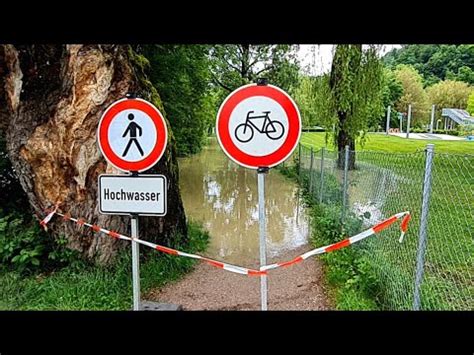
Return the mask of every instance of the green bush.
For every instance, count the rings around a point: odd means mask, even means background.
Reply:
[[[458,131],[456,130],[448,130],[440,129],[436,130],[437,129],[433,130],[433,133],[438,134],[446,134],[455,136],[459,136],[460,135]]]
[[[40,260],[44,258],[45,244],[43,239],[45,235],[41,235],[41,231],[37,223],[24,225],[23,218],[13,214],[0,218],[0,259],[3,265],[7,265],[21,271],[38,268],[40,265]]]
[[[0,260],[3,267],[11,270],[15,270],[21,273],[28,272],[51,269],[55,267],[60,267],[78,261],[78,253],[65,247],[67,241],[63,238],[53,240],[42,230],[36,220],[25,221],[23,217],[16,214],[10,214],[0,219]]]
[[[75,263],[71,263],[62,268],[51,270],[47,273],[42,272],[22,274],[14,270],[0,270],[0,310],[130,310],[132,303],[131,258],[130,248],[126,248],[119,253],[116,263],[109,266],[94,265],[80,260]],[[140,266],[141,290],[144,296],[153,288],[162,286],[171,281],[176,280],[190,270],[197,260],[160,253],[144,247],[141,255],[143,260]],[[209,234],[198,224],[191,222],[188,226],[188,242],[179,249],[188,252],[199,252],[204,250],[208,244]],[[184,241],[184,238],[177,237],[173,239]]]
[[[427,133],[428,131],[426,129],[420,128],[414,128],[410,131],[413,133]]]
[[[378,286],[375,271],[372,267],[370,262],[358,244],[350,247],[341,249],[334,252],[323,254],[321,258],[326,265],[326,277],[330,285],[335,288],[336,302],[336,308],[341,309],[359,310],[364,309],[377,309],[376,297],[378,292]],[[311,205],[312,228],[313,232],[312,237],[312,243],[317,247],[337,242],[356,234],[362,229],[362,220],[352,213],[346,213],[343,223],[341,220],[341,207],[336,205]]]

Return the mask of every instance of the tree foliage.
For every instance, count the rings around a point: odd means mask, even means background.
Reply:
[[[160,94],[169,121],[176,139],[178,155],[186,155],[196,153],[201,149],[204,139],[214,118],[214,110],[216,98],[210,86],[210,65],[208,55],[209,47],[202,45],[146,45],[142,51],[149,61],[149,67],[150,79]]]
[[[408,105],[412,105],[412,125],[419,124],[424,119],[428,111],[428,98],[424,89],[421,76],[415,68],[410,65],[398,65],[394,72],[395,77],[401,84],[403,88],[403,93],[397,101],[395,105],[397,111],[406,113],[408,110]]]
[[[406,45],[399,49],[394,49],[384,56],[384,61],[388,66],[393,68],[400,64],[412,65],[423,77],[423,83],[425,87],[446,79],[466,82],[472,85],[474,84],[474,45]]]
[[[383,68],[383,83],[382,96],[382,100],[384,107],[390,105],[393,107],[398,100],[400,99],[403,94],[403,87],[402,82],[398,79],[393,71],[387,68]]]
[[[469,95],[472,93],[474,88],[468,84],[464,82],[449,80],[445,80],[431,86],[427,88],[427,92],[429,99],[431,103],[436,105],[439,109],[444,108],[457,108],[462,109],[466,108],[468,100]]]
[[[396,104],[403,94],[403,87],[402,83],[398,80],[394,72],[388,68],[383,68],[383,73],[382,101],[384,108],[391,107],[390,126],[391,128],[398,124]],[[378,124],[385,129],[386,121],[386,115],[385,111],[380,118]]]
[[[324,126],[329,121],[326,117],[334,115],[331,104],[331,93],[329,87],[329,76],[325,75],[314,77],[305,75],[301,75],[298,86],[293,90],[292,94],[294,99],[297,104],[301,114],[303,123],[303,127]]]
[[[296,55],[297,46],[293,45],[261,45],[235,44],[230,45],[215,45],[210,49],[212,78],[214,83],[223,90],[221,95],[225,96],[230,92],[240,86],[254,82],[260,77],[264,77],[268,79],[269,83],[280,87],[285,90],[289,91],[297,84],[299,65]]]
[[[471,114],[469,115],[474,116],[474,90],[469,96],[467,104],[467,108],[465,109]]]
[[[335,139],[340,150],[346,145],[355,147],[354,143],[357,136],[363,139],[370,124],[377,120],[383,112],[382,92],[383,82],[383,66],[377,55],[377,46],[371,46],[366,50],[362,50],[362,45],[336,45],[329,82],[333,114],[328,116],[329,121],[325,122],[327,127],[336,122]]]

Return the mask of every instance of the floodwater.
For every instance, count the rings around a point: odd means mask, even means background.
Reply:
[[[256,171],[240,167],[229,159],[222,151],[214,138],[199,154],[179,160],[181,194],[188,219],[200,222],[209,231],[211,239],[206,256],[230,263],[238,264],[243,266],[253,264],[259,260],[259,238],[257,176]],[[267,257],[272,257],[306,244],[309,233],[309,218],[298,197],[298,188],[296,184],[276,171],[270,170],[265,179],[265,197],[267,228]]]

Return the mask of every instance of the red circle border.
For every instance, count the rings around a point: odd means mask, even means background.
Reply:
[[[140,172],[148,169],[157,163],[164,153],[167,143],[168,135],[166,123],[162,114],[154,105],[149,102],[142,99],[130,99],[126,98],[117,101],[109,106],[100,119],[98,129],[98,140],[99,146],[105,158],[116,168],[123,171],[136,171]],[[142,111],[150,117],[155,125],[157,140],[155,146],[148,156],[139,161],[133,162],[126,161],[113,152],[109,142],[107,133],[111,123],[116,116],[123,110],[134,109]]]
[[[239,164],[249,168],[270,167],[276,166],[287,158],[297,146],[301,133],[301,119],[299,111],[295,103],[287,93],[277,87],[270,85],[264,85],[250,84],[237,89],[229,95],[222,104],[217,115],[216,125],[217,127],[217,137],[220,144],[225,153],[233,160]],[[228,126],[231,114],[237,104],[246,99],[254,96],[263,96],[268,97],[278,102],[282,107],[287,115],[288,119],[289,132],[283,145],[276,151],[270,154],[263,156],[252,156],[242,151],[233,143],[228,130]]]

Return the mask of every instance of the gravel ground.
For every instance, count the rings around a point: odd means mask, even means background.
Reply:
[[[259,277],[252,277],[231,273],[211,266],[204,263],[199,263],[192,272],[186,275],[183,279],[159,289],[155,289],[145,295],[144,299],[157,302],[179,304],[183,306],[184,310],[260,310],[260,284]],[[270,270],[267,280],[268,284],[268,310],[324,310],[331,309],[331,305],[326,295],[321,264],[317,257],[312,257],[304,261],[286,268]],[[308,250],[310,246],[304,246],[280,255],[273,260],[269,260],[268,263],[288,260]],[[256,265],[244,265],[250,267],[256,267]]]

